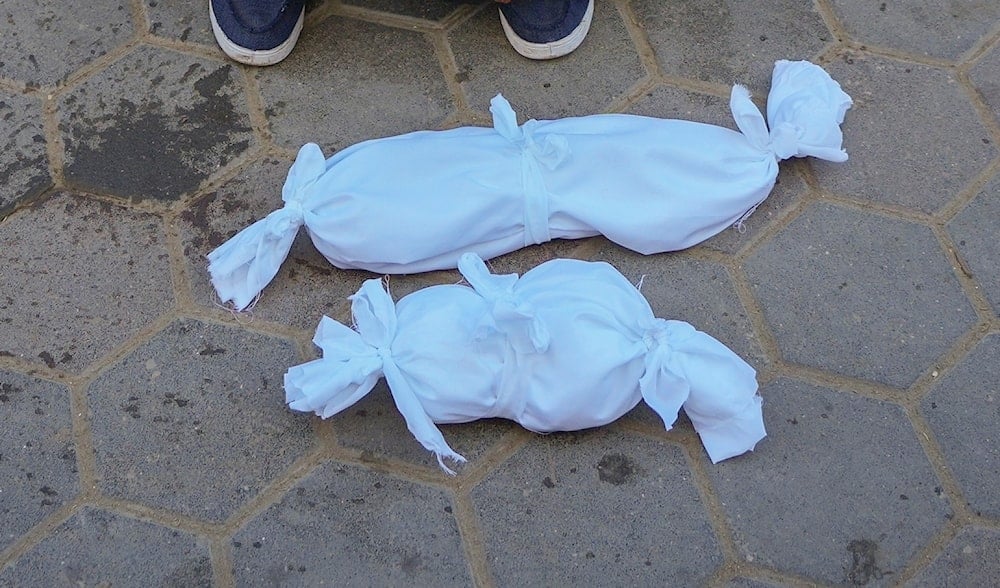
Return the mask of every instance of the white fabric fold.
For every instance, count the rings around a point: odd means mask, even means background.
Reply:
[[[407,295],[394,306],[379,280],[368,280],[351,300],[357,333],[324,317],[315,338],[324,358],[291,368],[285,376],[286,400],[293,410],[310,411],[325,417],[344,410],[370,390],[378,376],[383,374],[413,436],[439,457],[461,460],[446,444],[433,423],[460,423],[493,416],[513,420],[539,433],[585,429],[611,423],[644,399],[670,429],[683,406],[714,462],[751,450],[765,434],[754,369],[721,343],[682,321],[657,319],[642,294],[608,263],[557,259],[542,264],[520,277],[491,275],[478,255],[462,255],[457,265],[470,285],[433,286]]]
[[[793,156],[813,156],[834,161],[846,160],[839,124],[852,101],[820,67],[805,61],[777,61],[768,102],[768,124],[743,87],[734,87],[730,105],[740,133],[713,125],[619,114],[606,114],[518,124],[512,108],[500,95],[491,101],[494,128],[464,127],[442,131],[424,131],[358,143],[324,161],[317,145],[303,146],[281,193],[288,209],[266,232],[257,222],[209,255],[209,272],[221,299],[243,309],[276,274],[299,224],[304,223],[317,249],[336,267],[387,273],[409,273],[454,268],[460,255],[468,250],[488,259],[531,244],[559,238],[572,239],[603,234],[626,248],[647,254],[688,248],[741,221],[770,194],[778,173],[777,160]]]

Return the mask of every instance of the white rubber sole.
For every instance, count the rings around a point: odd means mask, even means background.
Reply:
[[[521,55],[532,60],[544,60],[557,58],[569,54],[581,45],[589,30],[593,16],[594,0],[590,0],[588,7],[580,24],[567,36],[560,40],[549,43],[534,43],[526,41],[517,35],[510,26],[502,11],[500,13],[500,20],[506,37],[512,46]]]
[[[288,39],[280,45],[272,49],[264,50],[253,50],[245,48],[232,42],[219,27],[213,10],[209,1],[209,11],[213,33],[219,46],[226,55],[237,62],[254,66],[267,66],[277,64],[288,56],[296,44],[303,26],[305,10],[303,9]]]

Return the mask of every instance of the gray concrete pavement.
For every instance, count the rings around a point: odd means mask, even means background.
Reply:
[[[280,66],[252,70],[227,61],[213,43],[204,2],[0,0],[0,586],[468,585],[985,586],[1000,576],[1000,254],[1000,3],[978,1],[598,0],[592,32],[577,53],[552,62],[528,62],[506,45],[492,3],[455,4],[441,0],[311,1],[301,44]],[[410,436],[384,385],[346,412],[325,422],[284,408],[281,378],[288,366],[314,357],[311,333],[322,314],[348,321],[347,298],[370,274],[333,269],[300,234],[287,261],[251,314],[234,315],[217,304],[206,276],[204,255],[239,229],[279,206],[283,177],[302,142],[317,141],[328,154],[362,139],[488,121],[488,99],[501,90],[523,117],[545,118],[606,112],[630,112],[734,126],[726,108],[730,83],[743,82],[763,101],[774,59],[811,59],[823,65],[856,101],[843,127],[849,162],[785,161],[776,190],[745,225],[687,251],[644,258],[600,238],[530,247],[493,262],[498,271],[524,271],[553,256],[608,260],[642,287],[658,316],[688,320],[742,354],[759,371],[769,436],[750,454],[712,466],[686,418],[670,433],[644,404],[610,427],[541,437],[502,420],[443,427],[444,436],[470,463],[450,479]],[[394,295],[459,279],[454,271],[392,278]]]

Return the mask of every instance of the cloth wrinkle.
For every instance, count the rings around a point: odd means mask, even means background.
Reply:
[[[800,127],[789,122],[781,122],[771,129],[768,148],[778,160],[783,160],[788,159],[797,155],[799,149]]]

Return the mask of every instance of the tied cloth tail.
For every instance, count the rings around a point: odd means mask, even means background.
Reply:
[[[286,258],[299,228],[306,223],[309,213],[304,203],[311,194],[310,188],[326,172],[325,160],[319,147],[313,143],[303,146],[290,170],[282,190],[282,198],[286,205],[246,228],[208,254],[209,268],[212,283],[223,303],[230,302],[239,310],[246,309],[273,279]]]
[[[750,143],[759,149],[770,152],[779,160],[810,156],[834,162],[844,162],[849,158],[842,146],[843,137],[840,125],[853,101],[826,71],[811,62],[779,60],[775,65],[772,76],[772,86],[768,96],[767,111],[767,124],[757,106],[751,101],[749,91],[743,86],[734,86],[731,94],[730,107],[737,126]]]
[[[326,317],[321,322],[314,341],[323,351],[323,358],[290,369],[285,377],[286,401],[292,409],[313,411],[324,418],[334,415],[354,404],[368,393],[383,375],[386,379],[395,404],[415,438],[427,449],[434,453],[441,468],[450,475],[456,475],[445,463],[444,458],[462,464],[467,460],[451,449],[425,410],[410,381],[396,363],[392,353],[392,343],[396,336],[397,322],[394,303],[379,279],[365,281],[359,291],[350,297],[356,331]]]
[[[646,370],[640,381],[640,389],[644,399],[662,418],[667,429],[672,427],[682,404],[713,463],[750,451],[766,436],[761,409],[761,399],[757,394],[756,371],[721,342],[682,321],[656,319],[646,332],[644,341],[648,349],[645,360]]]

